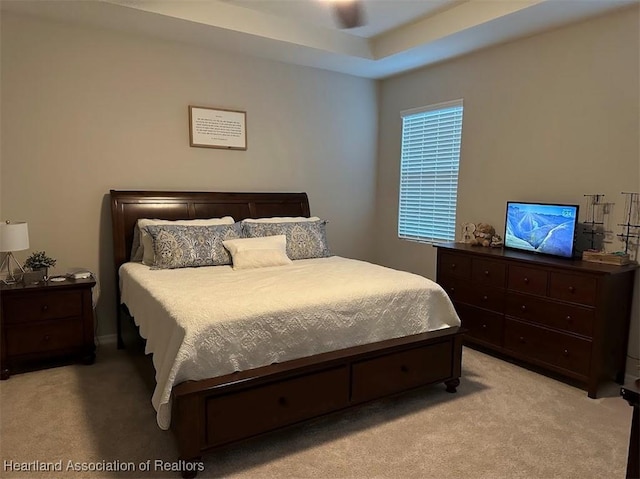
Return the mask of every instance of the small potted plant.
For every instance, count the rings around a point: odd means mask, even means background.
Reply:
[[[44,281],[48,281],[48,268],[55,266],[56,260],[46,255],[47,254],[43,251],[32,253],[25,261],[25,266],[35,272],[37,271],[41,273]]]

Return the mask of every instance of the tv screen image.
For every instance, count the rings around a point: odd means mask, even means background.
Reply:
[[[573,254],[575,236],[578,214],[578,205],[570,205],[532,203],[508,202],[507,206],[505,232],[505,247],[570,258]]]

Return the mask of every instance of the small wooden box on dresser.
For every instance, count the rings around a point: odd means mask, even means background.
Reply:
[[[601,380],[614,379],[622,385],[624,379],[631,306],[636,264],[618,266],[545,256],[499,248],[489,248],[458,243],[437,244],[437,281],[449,294],[466,330],[465,343],[479,346],[577,381],[587,389],[589,397],[595,398]]]
[[[8,379],[13,372],[35,369],[39,366],[50,365],[55,360],[76,358],[86,364],[92,364],[95,358],[94,325],[92,298],[92,289],[95,284],[93,279],[68,279],[62,282],[43,282],[28,285],[22,284],[6,285],[0,284],[1,361],[0,370],[2,380]]]

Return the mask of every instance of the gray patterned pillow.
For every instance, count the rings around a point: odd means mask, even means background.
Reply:
[[[243,222],[242,225],[243,232],[245,237],[259,237],[281,235],[286,235],[286,242],[287,256],[292,260],[327,257],[331,255],[327,244],[326,235],[326,220],[319,220],[317,221],[301,222],[259,223]]]
[[[152,269],[171,269],[187,267],[226,265],[231,264],[231,257],[223,245],[223,240],[240,238],[243,234],[240,223],[229,225],[195,226],[173,225],[150,225],[145,227],[153,240],[155,256],[155,263]]]

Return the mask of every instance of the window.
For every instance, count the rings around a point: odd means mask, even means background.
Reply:
[[[457,100],[402,112],[402,140],[399,206],[398,238],[429,242],[450,241],[455,240],[455,228],[459,163],[463,110],[463,100]]]

